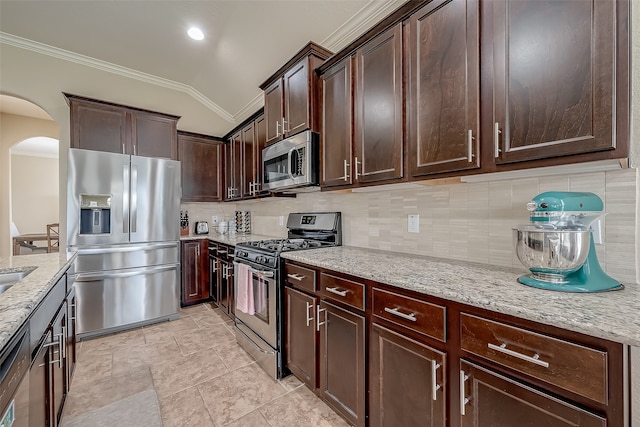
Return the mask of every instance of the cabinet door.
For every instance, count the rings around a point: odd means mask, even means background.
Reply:
[[[399,23],[367,43],[356,52],[356,85],[354,106],[355,110],[355,155],[357,159],[352,168],[355,175],[355,180],[361,182],[371,182],[403,178],[403,107],[402,84],[402,24]]]
[[[371,334],[369,375],[370,379],[370,406],[369,417],[371,426],[445,426],[447,393],[444,386],[446,374],[445,354],[426,345],[403,336],[373,323]]]
[[[317,314],[321,325],[319,349],[320,361],[320,393],[324,400],[351,423],[357,426],[365,426],[365,318],[342,309],[330,303],[322,301]]]
[[[233,307],[233,301],[232,297],[233,291],[233,265],[227,261],[223,260],[220,260],[218,274],[218,305],[224,313],[233,318],[235,311]]]
[[[217,304],[218,292],[218,265],[219,263],[216,257],[209,256],[209,289],[210,295]]]
[[[286,349],[286,362],[289,370],[312,389],[316,389],[316,318],[315,314],[317,302],[316,298],[287,287],[285,291],[285,305]]]
[[[253,184],[255,181],[254,174],[255,176],[255,151],[254,144],[256,143],[254,122],[252,122],[242,129],[242,159],[241,163],[242,165],[240,177],[243,197],[248,197],[253,196]]]
[[[411,59],[409,63],[409,113],[410,174],[414,177],[436,173],[461,170],[479,167],[479,33],[478,4],[476,0],[436,0],[411,16],[408,34]]]
[[[461,360],[460,365],[460,390],[464,395],[460,399],[461,426],[524,427],[559,426],[603,427],[607,425],[606,420],[601,417],[498,374],[492,371]]]
[[[282,131],[283,107],[283,83],[282,79],[278,79],[264,90],[265,104],[264,111],[266,123],[266,144],[268,145],[273,143],[282,139],[283,136]]]
[[[67,391],[69,391],[71,386],[71,379],[75,370],[77,359],[77,350],[76,346],[77,342],[76,337],[76,305],[77,299],[75,293],[75,289],[69,292],[66,298],[67,306],[66,304],[67,312],[66,337],[65,341],[66,345],[66,379]]]
[[[223,146],[222,142],[214,141],[210,139],[180,134],[178,138],[178,158],[181,162],[182,202],[213,202],[222,200],[222,194],[223,178],[222,174]]]
[[[52,340],[58,344],[49,348],[50,354],[49,364],[51,383],[51,388],[52,396],[50,400],[52,404],[53,416],[53,420],[55,420],[55,425],[59,424],[62,414],[63,405],[67,394],[66,361],[66,332],[68,321],[67,322],[66,302],[63,303],[51,325]]]
[[[183,305],[187,305],[199,302],[209,297],[208,259],[207,254],[207,241],[203,240],[187,241],[182,242],[182,297],[181,301]]]
[[[498,164],[604,150],[615,148],[615,106],[616,2],[591,0],[579,1],[535,0],[502,1],[483,2],[487,14],[493,16],[493,65],[493,73],[487,73],[495,78],[493,85],[494,99],[493,123],[486,123],[494,132],[495,160]]]
[[[141,112],[131,112],[132,136],[132,154],[147,157],[165,158],[177,160],[177,120],[172,118]]]
[[[44,343],[45,345],[41,345],[34,357],[29,373],[29,421],[30,425],[47,427],[53,425],[52,420],[50,401],[51,391],[51,371],[49,367],[50,353],[49,347],[45,344],[52,342],[51,330],[49,328],[45,334]]]
[[[326,71],[322,78],[322,91],[323,107],[322,130],[321,134],[322,142],[322,187],[349,185],[353,183],[352,164],[353,155],[352,150],[352,122],[353,116],[351,58],[349,57]]]
[[[306,57],[284,74],[284,117],[285,121],[284,126],[284,138],[293,135],[310,127],[311,121],[310,91],[313,90],[309,73],[309,59]]]
[[[256,140],[254,145],[255,149],[256,166],[255,179],[254,192],[257,192],[257,195],[262,195],[269,194],[269,192],[262,190],[262,176],[263,172],[262,155],[262,151],[266,146],[266,120],[264,114],[256,119],[254,123],[255,129],[255,136]]]
[[[125,154],[129,154],[130,129],[127,125],[127,110],[106,105],[73,101],[71,99],[70,103],[71,109],[71,139],[70,144],[71,148],[77,148]]]

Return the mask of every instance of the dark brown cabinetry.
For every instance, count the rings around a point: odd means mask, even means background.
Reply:
[[[209,274],[208,241],[204,239],[184,241],[181,242],[181,305],[184,306],[200,302],[209,299]]]
[[[177,159],[177,135],[176,130],[179,117],[91,99],[69,94],[65,95],[70,106],[71,128],[70,148],[76,148],[152,157]]]
[[[235,317],[234,282],[233,256],[234,248],[223,244],[218,244],[215,255],[217,260],[217,289],[216,302],[221,311],[231,318]]]
[[[460,366],[461,402],[461,427],[478,426],[512,427],[510,426],[537,427],[542,425],[560,426],[603,427],[607,425],[607,420],[601,417],[570,404],[492,371],[462,360]]]
[[[201,135],[182,132],[178,132],[178,159],[181,163],[182,202],[214,202],[222,200],[223,173],[223,152],[224,146],[222,142],[213,138]]]
[[[266,144],[270,144],[289,136],[308,129],[318,132],[319,126],[318,80],[314,70],[332,53],[311,41],[307,46],[300,50],[292,59],[260,86],[264,91],[265,98]]]
[[[480,167],[479,144],[480,136],[479,103],[479,29],[478,2],[474,0],[439,0],[430,2],[427,6],[412,15],[409,20],[408,39],[410,59],[407,63],[409,85],[407,89],[409,104],[408,115],[409,141],[409,165],[411,176],[416,177],[437,173],[476,168]]]
[[[403,165],[404,160],[403,131],[402,24],[399,23],[368,42],[356,51],[355,62],[354,126],[355,156],[351,169],[356,182],[367,183],[400,179],[404,176]]]
[[[259,115],[245,123],[231,133],[226,144],[226,195],[225,200],[232,200],[247,199],[266,194],[260,190],[262,179],[262,158],[261,154],[266,142],[266,121],[264,115]]]
[[[316,366],[317,360],[316,356],[317,352],[316,324],[317,298],[288,287],[285,290],[285,339],[287,344],[286,349],[286,361],[288,369],[299,379],[313,390],[317,387]]]
[[[242,139],[243,135],[240,130],[231,136],[225,148],[225,183],[226,191],[225,200],[228,201],[241,199],[243,195],[243,184],[242,180],[243,176],[243,141]]]
[[[446,373],[446,355],[440,351],[374,323],[371,329],[369,368],[370,384],[370,405],[369,418],[371,426],[446,426],[446,410],[447,390],[445,385]]]
[[[353,118],[352,77],[352,58],[348,57],[324,73],[321,80],[323,109],[321,140],[322,154],[322,167],[321,186],[326,187],[331,187],[349,185],[353,183],[352,165],[353,159],[352,122]]]
[[[492,136],[493,146],[487,145],[497,164],[508,163],[614,149],[618,143],[625,144],[626,138],[616,141],[616,113],[617,109],[616,84],[625,85],[627,64],[616,73],[616,54],[629,55],[617,49],[625,46],[626,41],[616,38],[621,26],[626,27],[625,20],[616,16],[616,9],[627,7],[626,2],[602,1],[501,1],[483,2],[483,14],[493,23],[485,35],[486,56],[483,52],[484,68],[491,71],[484,75],[493,93],[492,122],[482,123],[489,131],[484,134]],[[627,106],[623,105],[620,118],[624,124]]]

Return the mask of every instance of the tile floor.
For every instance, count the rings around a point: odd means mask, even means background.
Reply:
[[[86,417],[87,413],[99,413],[101,408],[123,402],[132,401],[143,392],[154,391],[157,396],[163,425],[167,427],[180,426],[341,426],[349,425],[293,376],[274,382],[236,343],[231,321],[211,304],[201,304],[181,310],[180,319],[81,342],[78,351],[78,362],[63,414],[63,422]],[[139,422],[132,418],[130,426],[139,426]],[[94,425],[102,424],[97,419]]]

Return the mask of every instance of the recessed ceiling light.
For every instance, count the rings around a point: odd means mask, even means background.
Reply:
[[[203,40],[204,38],[204,33],[199,28],[195,27],[190,27],[187,33],[192,39],[197,40]]]

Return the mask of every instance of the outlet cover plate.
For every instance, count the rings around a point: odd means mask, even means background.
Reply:
[[[411,233],[419,233],[419,215],[417,214],[410,215],[412,214],[408,215],[408,232]]]

